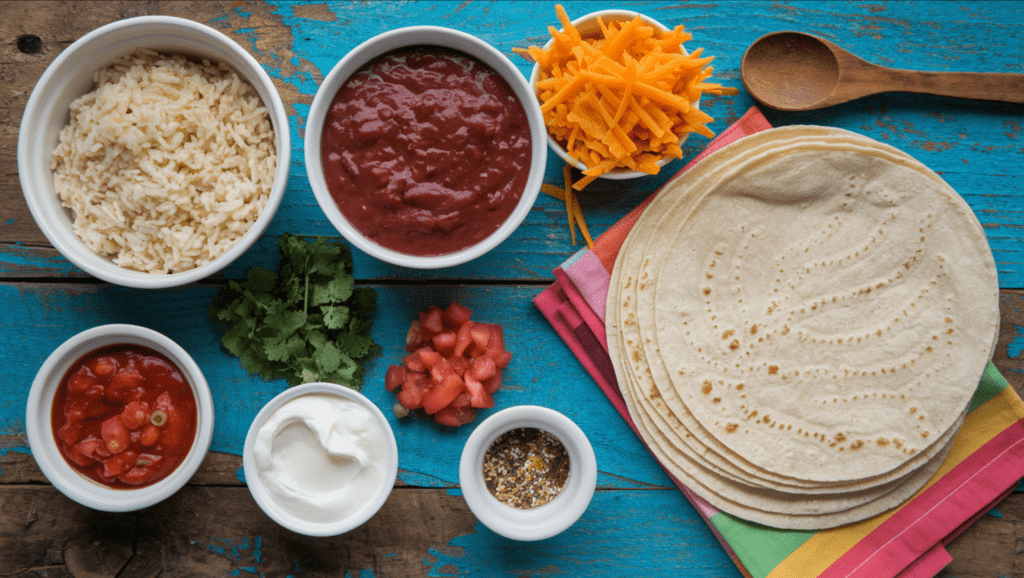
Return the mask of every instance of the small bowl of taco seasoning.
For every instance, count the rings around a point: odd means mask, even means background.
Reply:
[[[567,417],[553,410],[537,406],[516,406],[496,413],[480,424],[467,441],[460,461],[460,484],[467,503],[477,519],[497,534],[520,541],[542,540],[556,535],[573,525],[588,507],[596,487],[596,461],[592,447],[582,430]]]
[[[365,41],[342,58],[323,81],[310,108],[304,147],[308,176],[314,195],[329,221],[353,246],[387,263],[413,268],[430,269],[459,265],[480,256],[497,246],[515,230],[530,210],[542,185],[547,155],[545,129],[539,106],[525,77],[504,54],[482,40],[460,31],[436,26],[414,26],[389,31]]]

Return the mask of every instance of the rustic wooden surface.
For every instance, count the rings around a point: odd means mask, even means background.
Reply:
[[[379,386],[386,366],[400,355],[405,324],[417,310],[456,299],[476,309],[478,318],[503,322],[515,359],[493,410],[529,402],[557,409],[579,423],[594,445],[599,464],[598,492],[581,521],[557,538],[523,545],[496,536],[475,520],[458,492],[458,455],[471,428],[449,431],[417,418],[393,423],[400,447],[400,480],[383,510],[366,525],[342,537],[312,540],[279,528],[258,509],[243,483],[239,453],[249,423],[262,404],[286,386],[249,377],[220,346],[217,330],[203,313],[224,276],[184,288],[143,293],[96,282],[58,256],[37,228],[21,196],[16,155],[21,116],[35,82],[61,50],[96,27],[131,15],[162,14],[186,17],[224,31],[254,55],[275,80],[291,118],[293,164],[286,198],[266,235],[223,275],[240,278],[250,265],[276,266],[278,237],[283,233],[337,236],[317,207],[305,178],[301,145],[305,117],[319,81],[346,51],[374,34],[415,23],[448,26],[478,35],[511,56],[511,48],[541,43],[554,19],[553,2],[306,3],[217,1],[0,2],[0,300],[6,311],[0,323],[0,505],[0,576],[521,576],[738,576],[736,569],[695,512],[657,466],[529,301],[552,280],[551,270],[577,250],[568,239],[561,202],[541,197],[522,227],[498,249],[470,264],[437,272],[403,271],[356,253],[356,277],[379,292],[374,335],[385,355],[370,365],[364,393],[386,409],[393,398]],[[31,381],[42,360],[65,338],[89,327],[108,322],[133,322],[161,331],[182,344],[203,368],[214,392],[217,420],[212,451],[192,482],[169,500],[137,514],[103,514],[80,507],[49,486],[26,447],[23,409]],[[823,36],[873,62],[897,68],[1022,73],[1024,11],[1013,2],[862,3],[565,3],[571,16],[600,8],[625,7],[649,14],[668,25],[685,24],[708,55],[716,55],[716,79],[742,90],[736,97],[707,98],[702,107],[717,119],[710,127],[718,132],[754,104],[738,79],[740,58],[753,39],[773,30],[800,30]],[[821,124],[856,130],[905,150],[935,169],[967,199],[987,230],[1001,273],[1003,324],[994,362],[1019,393],[1024,385],[1024,265],[1021,202],[1024,155],[1021,106],[890,93],[807,114],[764,112],[774,125]],[[954,560],[943,577],[1024,576],[1024,494],[1015,493],[948,546]],[[642,200],[682,165],[676,162],[660,175],[630,183],[596,184],[581,201],[595,235]],[[560,168],[551,153],[547,180],[556,183]],[[687,143],[687,159],[707,143],[693,137]]]

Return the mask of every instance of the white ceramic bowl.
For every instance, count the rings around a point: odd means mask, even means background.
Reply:
[[[515,406],[494,414],[482,422],[471,434],[464,447],[460,463],[460,484],[465,500],[477,519],[494,532],[505,537],[522,541],[542,540],[558,534],[573,525],[588,507],[596,487],[596,460],[592,447],[585,435],[576,424],[562,414],[547,408],[536,406]],[[516,428],[537,428],[551,434],[562,443],[569,455],[570,472],[561,492],[549,502],[530,509],[519,509],[505,504],[492,495],[485,485],[482,468],[486,452],[499,436]]]
[[[663,32],[669,32],[670,28],[650,17],[633,11],[626,10],[610,9],[590,13],[571,21],[583,37],[591,36],[600,34],[600,28],[598,24],[598,16],[605,22],[612,21],[629,21],[638,16],[644,21]],[[549,147],[566,163],[582,171],[587,169],[586,165],[580,161],[568,155],[562,145],[547,132],[545,132]],[[627,180],[651,175],[645,172],[617,169],[601,174],[599,178],[614,180]],[[540,75],[540,65],[534,64],[529,81],[534,94],[536,94],[535,87]],[[675,159],[671,157],[666,157],[655,162],[659,167],[663,167]],[[687,140],[689,133],[685,133],[679,141],[680,147]],[[543,48],[548,49],[555,40],[547,41]],[[693,105],[699,108],[699,101]],[[684,55],[686,50],[682,48]]]
[[[190,480],[207,454],[212,438],[214,423],[214,405],[208,385],[199,367],[185,350],[169,338],[148,328],[123,324],[109,324],[86,330],[68,339],[47,358],[39,370],[29,392],[26,413],[26,429],[30,448],[34,457],[47,479],[63,494],[82,505],[101,511],[122,512],[138,510],[155,504],[174,494]],[[165,478],[149,486],[131,489],[114,489],[100,484],[73,470],[61,454],[50,423],[54,397],[63,378],[71,366],[82,357],[102,347],[117,344],[134,344],[143,346],[162,354],[181,370],[191,385],[197,408],[197,429],[192,447],[182,463]]]
[[[433,269],[455,266],[479,257],[500,244],[518,227],[533,206],[543,181],[547,154],[545,144],[546,132],[537,99],[525,78],[505,55],[484,41],[464,32],[436,26],[414,26],[388,31],[372,38],[357,46],[338,62],[325,78],[314,98],[307,122],[304,142],[306,167],[311,186],[318,203],[332,225],[352,244],[373,257],[392,264],[410,268]],[[408,46],[438,46],[463,52],[478,59],[500,74],[513,90],[524,109],[530,126],[532,153],[529,176],[518,205],[502,225],[488,237],[476,244],[453,253],[431,256],[418,256],[402,253],[382,246],[362,235],[344,216],[333,199],[326,185],[321,157],[321,142],[326,115],[337,92],[350,76],[372,60],[388,52]]]
[[[69,46],[51,63],[37,83],[28,101],[20,126],[18,150],[18,169],[23,193],[34,219],[50,243],[67,259],[90,275],[111,283],[134,288],[163,288],[188,284],[218,272],[242,254],[261,236],[274,216],[286,189],[290,160],[290,129],[285,110],[273,82],[257,61],[235,41],[210,27],[186,19],[164,16],[144,16],[116,21],[92,31]],[[72,218],[54,191],[50,161],[61,131],[70,121],[69,105],[76,99],[94,88],[93,73],[123,56],[140,48],[207,58],[212,61],[225,63],[256,89],[273,122],[277,155],[277,168],[270,197],[261,215],[239,242],[213,261],[194,269],[166,275],[145,273],[118,267],[109,259],[96,254],[86,247],[72,230]]]
[[[358,527],[373,517],[385,503],[397,479],[398,459],[397,443],[392,429],[383,413],[366,397],[352,389],[331,383],[313,382],[289,388],[276,396],[264,406],[254,419],[246,438],[243,453],[243,467],[247,485],[255,501],[268,516],[283,527],[301,534],[320,537],[340,535]],[[386,455],[384,467],[383,483],[374,490],[371,498],[347,517],[331,522],[313,522],[296,515],[277,499],[260,477],[255,452],[255,448],[260,430],[275,411],[291,400],[310,394],[323,394],[340,397],[355,402],[367,410],[373,419],[379,423],[384,433],[384,439],[376,440]]]

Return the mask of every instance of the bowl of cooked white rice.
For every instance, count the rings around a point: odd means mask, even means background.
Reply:
[[[19,132],[18,167],[23,192],[32,215],[47,239],[63,256],[90,275],[107,282],[135,288],[163,288],[188,284],[216,273],[240,256],[263,234],[276,211],[286,188],[290,159],[290,130],[284,107],[270,76],[240,44],[214,29],[186,19],[162,16],[145,16],[117,21],[92,31],[69,46],[49,66],[36,85],[26,107]]]

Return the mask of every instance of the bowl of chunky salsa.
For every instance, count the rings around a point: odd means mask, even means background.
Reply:
[[[212,435],[213,414],[212,397],[198,366],[180,346],[158,332],[131,325],[106,325],[80,333],[62,344],[42,365],[30,391],[26,421],[30,447],[45,476],[64,494],[84,505],[103,511],[129,511],[153,505],[174,493],[190,479],[206,454]]]
[[[349,242],[370,255],[393,264],[416,268],[439,268],[461,264],[482,255],[506,239],[524,219],[539,192],[546,163],[546,134],[539,107],[525,78],[507,57],[479,38],[442,27],[418,26],[393,30],[362,43],[341,59],[326,77],[311,106],[305,139],[307,171],[316,199],[330,221]]]

